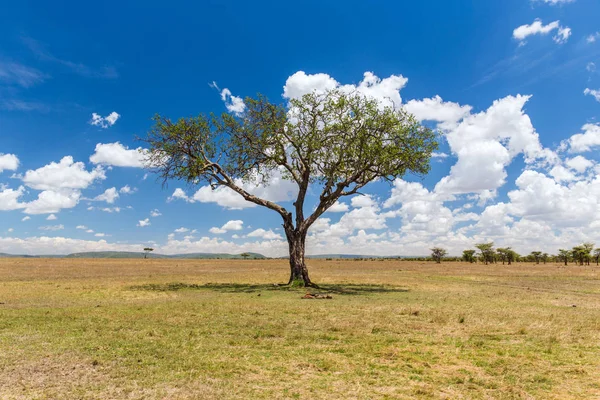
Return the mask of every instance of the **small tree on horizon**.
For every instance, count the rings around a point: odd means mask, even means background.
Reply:
[[[479,249],[481,257],[485,264],[486,265],[489,263],[494,261],[494,247],[493,249],[494,243],[492,242],[488,242],[490,243],[484,243],[476,244],[475,247]]]
[[[250,258],[251,254],[246,252],[239,255],[245,260],[249,258]]]
[[[536,263],[537,264],[539,264],[541,259],[542,259],[542,252],[540,251],[532,251],[530,255]]]
[[[464,250],[463,252],[462,259],[466,262],[472,263],[475,262],[475,250]]]
[[[559,254],[558,252],[557,258],[561,261],[563,261],[565,266],[567,267],[570,254],[570,251],[568,250],[563,249],[559,249]]]
[[[435,247],[431,249],[432,254],[431,252],[432,257],[438,264],[441,263],[442,258],[447,255],[447,250],[444,249],[439,247]]]
[[[154,249],[150,247],[147,247],[143,249],[144,251],[144,258],[145,260],[148,256]]]
[[[376,100],[355,92],[347,93],[335,89],[322,93],[312,92],[299,99],[292,99],[287,107],[271,103],[263,96],[245,99],[245,110],[240,116],[224,113],[220,117],[201,114],[197,117],[182,118],[176,121],[157,114],[154,119],[155,124],[144,141],[150,146],[145,163],[162,177],[164,185],[171,179],[185,180],[193,186],[205,182],[213,188],[226,187],[241,196],[247,201],[274,211],[281,216],[289,250],[290,276],[288,284],[303,286],[315,286],[310,279],[305,260],[305,245],[308,231],[318,218],[341,198],[357,194],[368,183],[381,180],[391,182],[407,173],[423,175],[429,171],[431,154],[438,148],[436,133],[424,126],[402,108],[384,106]],[[279,172],[283,179],[296,183],[298,192],[291,211],[279,204],[248,192],[241,183],[248,182],[265,185],[275,172]],[[309,192],[317,193],[317,203],[310,215],[306,215],[306,197]]]

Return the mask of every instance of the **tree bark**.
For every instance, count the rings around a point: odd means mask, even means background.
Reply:
[[[306,231],[298,231],[289,229],[291,230],[286,230],[286,232],[289,248],[290,276],[288,284],[307,287],[316,286],[311,282],[305,262],[305,251]]]

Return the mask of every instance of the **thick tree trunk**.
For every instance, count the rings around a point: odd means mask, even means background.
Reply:
[[[306,232],[289,231],[291,232],[286,232],[289,248],[290,276],[288,284],[293,285],[309,287],[310,286],[314,286],[309,277],[308,270],[305,261],[305,250]]]

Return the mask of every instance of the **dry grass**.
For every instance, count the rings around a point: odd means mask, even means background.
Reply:
[[[248,399],[252,398],[401,399],[423,398],[446,399],[600,399],[600,269],[593,267],[542,265],[487,266],[450,263],[441,265],[395,261],[310,261],[312,278],[334,297],[330,300],[300,300],[304,292],[272,285],[287,280],[286,261],[0,259],[0,399]]]

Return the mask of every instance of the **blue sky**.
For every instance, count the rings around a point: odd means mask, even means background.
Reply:
[[[231,193],[170,182],[167,187],[141,167],[136,136],[145,136],[155,112],[174,118],[206,112],[242,111],[241,98],[263,92],[272,100],[283,103],[308,91],[337,87],[359,89],[385,103],[389,97],[440,133],[441,146],[427,178],[407,176],[390,185],[377,182],[368,186],[364,196],[345,200],[313,227],[308,243],[308,253],[423,254],[433,245],[445,246],[453,255],[484,240],[525,252],[538,249],[550,252],[588,240],[600,243],[600,129],[597,118],[600,111],[600,5],[596,0],[547,0],[383,2],[245,2],[212,0],[165,8],[164,2],[107,2],[93,6],[83,2],[62,2],[59,6],[40,1],[11,2],[0,15],[0,253],[56,254],[97,250],[137,250],[149,245],[164,253],[257,251],[274,257],[287,254],[278,214],[243,203]],[[248,188],[289,206],[294,185],[275,180],[269,188]]]

